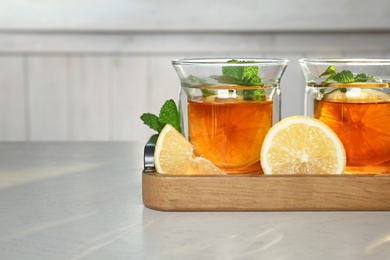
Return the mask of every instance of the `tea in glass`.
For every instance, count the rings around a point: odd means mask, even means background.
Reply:
[[[307,80],[306,93],[305,114],[316,118],[328,125],[339,137],[344,146],[347,158],[346,173],[365,174],[390,173],[390,90],[389,86],[390,78],[390,60],[381,59],[304,59],[299,60]]]
[[[280,95],[279,82],[288,61],[281,59],[242,59],[238,60],[218,59],[193,59],[172,61],[181,81],[180,108],[182,119],[182,129],[184,134],[194,146],[196,155],[205,157],[227,173],[262,173],[260,162],[260,151],[263,140],[270,127],[276,122],[280,120]]]

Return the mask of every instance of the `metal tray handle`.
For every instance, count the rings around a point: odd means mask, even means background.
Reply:
[[[144,150],[144,172],[146,173],[150,173],[155,171],[154,159],[154,155],[155,147],[158,135],[159,134],[154,134],[156,135],[152,135],[146,144]]]

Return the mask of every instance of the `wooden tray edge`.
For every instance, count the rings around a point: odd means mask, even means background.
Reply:
[[[142,172],[142,198],[146,207],[156,210],[165,211],[340,211],[363,210],[373,211],[390,210],[390,175],[300,175],[296,176],[286,175],[271,176],[263,175],[238,176],[234,175],[213,176],[175,175],[159,174],[155,172],[150,173]]]

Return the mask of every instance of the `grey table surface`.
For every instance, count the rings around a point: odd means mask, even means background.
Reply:
[[[131,142],[0,142],[0,259],[204,259],[390,259],[390,212],[167,212],[161,212],[146,208],[142,201],[142,190],[143,144]]]

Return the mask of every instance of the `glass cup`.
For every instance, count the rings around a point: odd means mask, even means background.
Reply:
[[[236,60],[222,59],[183,59],[181,60],[173,60],[172,63],[180,79],[181,85],[179,108],[181,117],[181,128],[183,133],[194,146],[196,156],[204,156],[225,172],[231,174],[242,174],[247,173],[258,174],[262,173],[260,162],[260,152],[264,137],[272,125],[280,119],[280,80],[288,62],[286,59],[240,59]]]
[[[346,154],[346,173],[361,174],[367,174],[390,173],[390,102],[389,98],[390,92],[389,84],[390,80],[390,59],[301,59],[299,62],[306,80],[305,101],[305,115],[315,117],[329,126],[338,136],[344,146]]]

